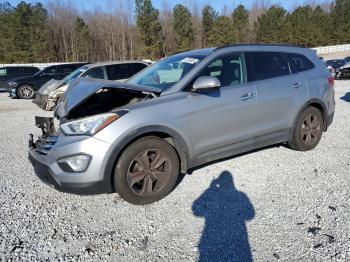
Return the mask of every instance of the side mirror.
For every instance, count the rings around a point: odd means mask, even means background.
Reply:
[[[203,77],[199,77],[194,83],[192,89],[193,91],[204,90],[216,89],[220,88],[221,84],[218,78],[217,77],[209,76],[201,76]]]

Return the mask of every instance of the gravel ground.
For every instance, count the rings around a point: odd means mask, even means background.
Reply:
[[[123,201],[115,194],[92,196],[78,196],[58,192],[40,182],[35,176],[27,157],[27,141],[28,133],[37,131],[33,124],[35,114],[45,114],[29,101],[11,100],[4,93],[0,95],[0,260],[67,260],[160,261],[254,261],[350,261],[350,170],[350,81],[338,81],[335,86],[337,107],[334,123],[314,151],[305,153],[296,152],[283,147],[276,147],[259,151],[201,168],[186,176],[175,190],[163,200],[148,206],[133,206]]]

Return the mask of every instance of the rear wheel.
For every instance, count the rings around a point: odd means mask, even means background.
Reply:
[[[114,181],[116,190],[123,199],[130,203],[138,205],[149,204],[159,200],[165,197],[172,191],[176,184],[179,173],[179,158],[174,148],[162,139],[155,137],[146,137],[132,143],[122,154],[115,168]]]
[[[17,90],[17,94],[20,99],[30,99],[34,98],[35,92],[35,91],[32,86],[28,85],[24,85],[20,86]]]
[[[289,145],[292,149],[300,151],[306,151],[314,149],[318,144],[321,138],[323,130],[323,123],[324,123],[322,114],[318,108],[312,107],[308,107],[300,116],[298,120],[294,131],[292,139],[289,143]]]

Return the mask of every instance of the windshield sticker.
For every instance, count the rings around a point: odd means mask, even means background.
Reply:
[[[185,58],[179,62],[185,63],[194,64],[198,62],[199,60],[194,58],[188,57]]]

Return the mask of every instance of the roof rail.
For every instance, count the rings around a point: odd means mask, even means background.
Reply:
[[[263,43],[265,44],[253,43],[255,44],[234,44],[221,46],[217,47],[214,51],[219,50],[225,48],[231,47],[248,46],[277,46],[288,47],[292,47],[305,48],[305,47],[297,45],[287,44],[267,44]]]

